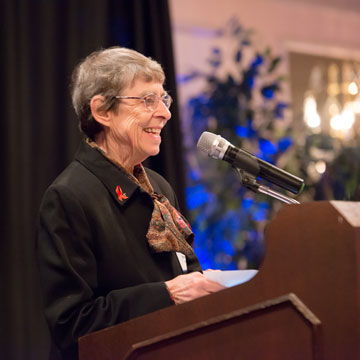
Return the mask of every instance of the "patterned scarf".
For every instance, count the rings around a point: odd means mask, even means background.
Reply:
[[[147,192],[151,197],[153,201],[154,207],[147,234],[146,236],[150,247],[155,253],[164,252],[172,252],[170,251],[180,252],[191,258],[196,257],[192,247],[194,239],[194,235],[187,220],[172,206],[167,198],[163,195],[155,193],[142,164],[136,165],[134,169],[134,175],[126,171],[120,163],[110,157],[98,147],[96,143],[87,138],[87,143],[92,147],[97,149],[108,159],[114,164],[126,173],[130,180],[134,182]]]
[[[130,178],[136,178],[132,180],[137,182],[143,189],[149,193],[154,203],[154,208],[148,231],[146,235],[150,246],[154,252],[174,251],[181,252],[189,257],[193,257],[194,253],[192,246],[194,239],[194,235],[191,230],[190,226],[184,217],[172,206],[167,198],[163,195],[155,193],[143,167],[140,163],[134,169],[134,177],[130,173]]]

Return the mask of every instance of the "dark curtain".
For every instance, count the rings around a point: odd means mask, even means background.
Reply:
[[[169,14],[167,0],[2,0],[0,12],[0,107],[2,111],[0,123],[2,138],[0,142],[0,153],[2,169],[0,179],[1,239],[1,280],[0,359],[28,359],[41,360],[47,358],[49,349],[49,335],[41,310],[41,301],[34,253],[36,216],[42,195],[46,188],[71,160],[79,143],[80,137],[69,94],[69,84],[71,72],[76,63],[91,52],[100,48],[115,45],[131,47],[159,61],[164,67],[167,78],[166,86],[175,100],[172,119],[167,125],[160,155],[148,161],[148,165],[161,173],[171,182],[178,194],[181,205],[184,209],[184,180],[181,146],[180,128],[176,106],[176,94]]]

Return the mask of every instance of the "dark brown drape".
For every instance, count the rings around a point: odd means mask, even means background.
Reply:
[[[80,137],[68,90],[71,72],[75,64],[82,58],[97,49],[114,45],[131,47],[159,61],[164,67],[167,77],[166,87],[174,98],[173,117],[167,127],[160,155],[148,161],[148,165],[163,174],[173,185],[179,197],[180,203],[184,208],[184,181],[180,129],[176,104],[176,94],[169,14],[167,0],[2,0],[0,14],[0,107],[2,111],[0,123],[2,138],[0,142],[0,158],[2,167],[0,181],[1,288],[0,359],[46,359],[49,351],[49,337],[44,319],[42,315],[36,264],[34,257],[35,221],[42,193],[72,158],[77,147]]]

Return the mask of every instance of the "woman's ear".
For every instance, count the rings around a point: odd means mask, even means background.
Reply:
[[[110,125],[110,121],[111,117],[109,111],[103,109],[103,104],[104,106],[105,101],[104,97],[101,95],[95,95],[90,101],[90,107],[93,118],[99,123],[107,127]]]

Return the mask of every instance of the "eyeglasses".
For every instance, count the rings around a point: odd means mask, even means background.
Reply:
[[[151,111],[155,111],[158,105],[160,100],[162,101],[165,106],[169,109],[173,100],[171,96],[168,94],[164,95],[160,97],[156,94],[149,94],[141,97],[133,96],[116,96],[116,98],[121,99],[134,99],[143,100],[144,103],[147,109]]]

